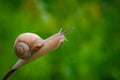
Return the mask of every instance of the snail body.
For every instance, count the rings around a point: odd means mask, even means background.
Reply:
[[[63,32],[62,33],[62,29],[56,34],[53,35],[44,40],[45,39],[43,39],[36,34],[32,33],[24,33],[19,35],[16,39],[14,43],[14,49],[15,53],[18,57],[19,58],[20,58],[8,73],[4,76],[3,80],[5,80],[14,72],[18,69],[25,64],[34,60],[40,57],[50,51],[57,49],[61,44],[62,43],[67,39],[64,37],[64,34],[74,29],[72,28],[71,28],[67,30]]]
[[[60,35],[59,33],[54,35],[53,35],[50,37],[46,39],[41,41],[42,40],[38,41],[40,42],[40,44],[38,43],[36,44],[33,45],[34,48],[33,47],[31,52],[31,47],[27,54],[28,55],[24,56],[24,59],[23,57],[21,58],[22,57],[18,55],[20,54],[22,54],[17,51],[16,50],[14,51],[19,53],[16,53],[16,55],[20,58],[17,62],[13,67],[12,69],[17,69],[23,65],[36,59],[50,51],[57,49],[60,45],[60,44],[64,42],[65,38],[64,35]],[[16,40],[19,39],[19,35],[17,39],[16,39],[14,48],[17,48],[16,45],[17,44],[16,41],[18,42],[20,42]],[[25,50],[23,55],[27,53],[26,52]],[[24,34],[27,34],[25,33],[21,34],[20,36]],[[35,48],[34,46],[35,45],[37,46]],[[34,33],[30,33],[28,34],[32,34]],[[38,46],[37,44],[38,44],[39,44]],[[33,52],[34,50],[34,54]]]

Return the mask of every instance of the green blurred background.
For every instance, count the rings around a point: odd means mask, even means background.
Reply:
[[[39,35],[44,39],[58,32],[61,27],[65,30],[69,28],[74,26],[75,30],[72,31],[65,35],[69,41],[61,45],[57,50],[50,52],[46,55],[28,64],[21,68],[12,75],[8,80],[120,80],[120,0],[0,0],[0,80],[8,72],[18,59],[14,53],[13,48],[14,41],[17,36],[22,33],[27,32],[33,32]]]

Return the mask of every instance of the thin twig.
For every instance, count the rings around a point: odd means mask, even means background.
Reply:
[[[13,69],[11,70],[4,76],[2,80],[7,80],[7,79],[10,75],[16,71],[16,69]]]

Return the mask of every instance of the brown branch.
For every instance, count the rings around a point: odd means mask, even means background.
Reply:
[[[2,80],[7,80],[7,79],[10,75],[16,71],[16,69],[11,69],[3,78]]]

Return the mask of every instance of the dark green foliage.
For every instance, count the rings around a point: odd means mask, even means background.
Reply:
[[[120,80],[120,1],[118,0],[1,0],[0,3],[0,78],[2,78],[7,72],[15,64],[18,59],[15,55],[13,50],[13,46],[15,38],[20,34],[26,32],[33,32],[39,35],[44,39],[52,35],[53,34],[58,32],[61,27],[65,30],[69,28],[74,26],[75,30],[72,31],[65,35],[67,37],[68,41],[69,42],[64,42],[64,44],[60,46],[57,50],[53,51],[37,60],[28,64],[21,68],[12,75],[8,80]]]

